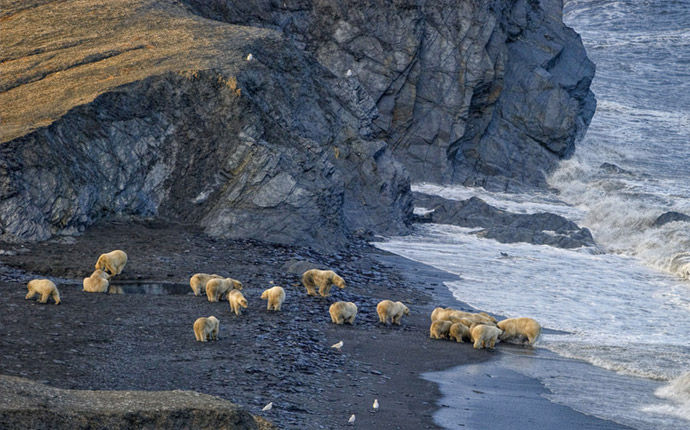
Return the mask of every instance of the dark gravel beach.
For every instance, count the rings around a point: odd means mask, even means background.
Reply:
[[[420,377],[422,373],[488,360],[501,351],[474,350],[471,345],[428,339],[429,314],[438,300],[453,300],[439,296],[449,275],[362,244],[351,246],[338,253],[324,254],[302,248],[212,239],[194,227],[153,222],[100,223],[79,236],[26,245],[3,244],[0,304],[1,347],[0,374],[23,377],[58,388],[87,390],[191,390],[224,398],[270,420],[280,428],[309,429],[344,427],[353,413],[359,428],[419,429],[436,427],[432,417],[441,394],[435,384]],[[127,292],[138,288],[154,291],[169,290],[177,294],[101,294],[81,292],[81,279],[89,275],[99,254],[114,249],[126,250],[130,258],[122,274],[112,280]],[[195,297],[188,286],[189,277],[196,272],[216,273],[242,280],[249,307],[241,317],[231,313],[227,302],[209,303],[205,296]],[[300,283],[300,273],[311,264],[339,272],[347,281],[347,289],[333,288],[331,298],[309,297]],[[34,277],[53,278],[61,292],[62,304],[58,306],[25,300],[26,281]],[[404,301],[412,310],[399,327],[379,324],[375,309],[378,301],[385,298]],[[220,321],[219,342],[196,343],[191,326],[197,317],[215,315]],[[360,309],[354,325],[336,326],[329,321],[328,306],[338,300],[355,302]],[[260,292],[272,285],[282,285],[288,294],[281,313],[267,312]],[[476,428],[505,428],[506,420],[493,421],[489,413]],[[544,389],[532,381],[524,389],[537,393]],[[553,404],[555,413],[579,414]],[[344,342],[341,353],[329,347],[340,340]],[[543,401],[541,414],[550,414],[549,401]],[[599,420],[582,415],[578,425]],[[379,412],[371,411],[374,398],[381,404]],[[275,406],[268,412],[260,411],[269,401]],[[520,411],[520,399],[513,399],[511,406]]]

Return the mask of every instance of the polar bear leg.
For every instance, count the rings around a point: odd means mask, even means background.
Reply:
[[[49,296],[50,298],[51,293],[49,292],[45,292],[41,293],[41,296],[39,300],[39,303],[47,303]]]
[[[330,282],[328,282],[320,287],[319,290],[319,294],[323,297],[328,297],[330,294],[331,285]]]

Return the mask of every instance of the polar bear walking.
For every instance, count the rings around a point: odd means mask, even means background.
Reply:
[[[409,308],[400,301],[394,302],[390,300],[383,300],[377,304],[377,313],[382,324],[387,324],[388,318],[394,324],[400,325],[403,315],[409,316]]]
[[[267,300],[267,310],[281,311],[281,306],[285,299],[285,290],[279,286],[275,286],[264,291],[261,295],[261,299]]]
[[[115,250],[108,253],[102,254],[99,257],[95,266],[95,270],[106,270],[110,272],[111,276],[115,276],[120,274],[124,268],[126,264],[128,259],[127,255],[124,251],[120,250]]]
[[[323,297],[329,296],[332,285],[335,285],[343,290],[346,286],[344,279],[331,270],[326,270],[312,269],[303,273],[302,282],[307,290],[307,294],[311,296],[317,295],[315,287],[319,287],[319,294]]]
[[[28,282],[27,286],[28,292],[24,299],[32,299],[37,294],[41,295],[38,301],[40,303],[47,303],[49,297],[52,297],[56,305],[61,303],[59,292],[55,284],[51,281],[47,279],[35,279]]]
[[[243,295],[239,290],[233,289],[228,294],[228,300],[232,311],[237,315],[241,315],[242,311],[241,307],[242,308],[248,308],[248,303],[246,299]]]

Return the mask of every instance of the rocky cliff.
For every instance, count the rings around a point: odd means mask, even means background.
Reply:
[[[4,1],[0,13],[0,143],[0,230],[5,240],[44,240],[52,235],[75,233],[100,218],[118,216],[158,216],[204,226],[210,235],[332,247],[345,243],[354,233],[402,233],[412,217],[410,179],[509,188],[544,185],[544,172],[569,153],[593,114],[594,102],[589,86],[594,71],[575,32],[562,25],[560,1],[414,1],[296,0],[198,1],[192,0],[58,1],[36,0],[28,2]]]
[[[544,175],[562,158],[572,154],[576,140],[582,136],[594,112],[596,102],[589,88],[594,74],[594,65],[587,57],[579,36],[562,22],[562,0],[450,0],[434,1],[412,0],[317,0],[313,1],[229,0],[184,0],[195,12],[215,20],[239,24],[248,24],[279,30],[339,78],[351,75],[350,81],[362,86],[364,105],[376,110],[372,125],[373,134],[389,143],[397,158],[407,167],[413,181],[451,182],[509,190],[544,185]]]

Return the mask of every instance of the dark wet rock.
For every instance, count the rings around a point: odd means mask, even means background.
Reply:
[[[573,152],[575,143],[584,133],[594,112],[596,102],[589,88],[596,68],[587,57],[579,36],[562,22],[562,0],[463,2],[458,1],[422,2],[408,0],[370,3],[361,0],[274,1],[262,0],[183,0],[197,13],[213,20],[281,30],[298,46],[311,53],[325,67],[343,81],[340,86],[358,93],[357,115],[364,119],[360,130],[381,136],[391,145],[396,156],[409,170],[413,180],[448,181],[504,189],[544,184],[544,173]]]
[[[595,102],[589,86],[594,70],[576,33],[562,24],[561,1],[415,2],[408,0],[372,3],[359,0],[274,1],[262,0],[165,1],[130,0],[122,2],[91,1],[72,3],[40,1],[13,3],[3,10],[2,62],[8,70],[0,78],[0,174],[0,234],[4,240],[44,240],[56,234],[73,235],[99,219],[159,217],[203,226],[210,235],[236,239],[245,238],[334,249],[354,239],[405,232],[412,210],[408,174],[415,180],[444,181],[506,189],[544,185],[544,172],[570,154],[593,114]]]
[[[603,171],[610,174],[624,174],[628,175],[632,173],[612,163],[605,162],[600,165],[599,168]]]
[[[659,227],[671,222],[690,222],[690,216],[685,214],[673,211],[669,211],[664,213],[657,218],[652,225],[655,227]]]
[[[57,389],[22,378],[0,375],[0,391],[2,395],[0,406],[0,428],[47,428],[59,430],[131,428],[148,429],[175,428],[265,430],[277,428],[265,419],[253,416],[241,407],[220,398],[191,391],[161,391],[155,392],[133,391],[101,391]]]
[[[462,201],[454,201],[415,192],[415,201],[417,205],[431,210],[431,212],[418,218],[422,222],[429,222],[443,224],[449,224],[465,227],[482,229],[477,233],[482,237],[491,238],[503,243],[523,242],[548,245],[564,248],[595,247],[596,245],[590,231],[559,215],[551,213],[519,214],[510,212],[493,207],[477,197]]]
[[[210,235],[228,238],[249,238],[279,243],[309,245],[319,248],[341,247],[356,232],[396,233],[404,231],[412,208],[408,177],[384,141],[360,130],[371,117],[358,112],[358,93],[335,78],[309,54],[287,42],[275,31],[217,23],[200,19],[172,1],[141,8],[135,6],[145,0],[111,4],[101,12],[112,19],[102,21],[59,19],[68,7],[58,2],[6,10],[10,34],[32,34],[39,28],[51,28],[53,44],[38,51],[29,38],[2,52],[12,57],[60,58],[62,62],[41,64],[38,71],[47,74],[38,82],[31,80],[25,70],[3,75],[3,84],[17,93],[13,100],[42,100],[41,105],[27,112],[3,98],[2,109],[13,112],[8,127],[4,125],[0,153],[0,231],[5,240],[45,240],[56,234],[74,234],[102,217],[160,217],[203,226]],[[59,41],[88,37],[91,50],[105,52],[123,43],[119,37],[140,40],[144,46],[123,56],[116,74],[107,62],[85,60],[77,68],[69,63],[82,52],[70,49],[74,44]],[[47,94],[58,90],[65,80],[92,80],[59,97]],[[12,25],[31,12],[33,17],[18,27]],[[34,115],[46,118],[46,128],[35,122]],[[70,16],[89,15],[71,9]],[[256,60],[244,60],[249,51]]]

